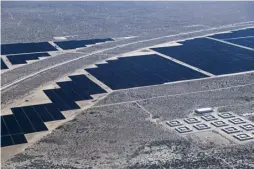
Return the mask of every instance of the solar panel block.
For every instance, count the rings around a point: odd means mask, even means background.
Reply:
[[[56,93],[55,94],[54,90],[44,90],[44,92],[54,104],[58,109],[60,111],[70,110],[71,108],[67,105],[66,104],[62,99],[58,97]]]
[[[36,132],[35,128],[34,127],[25,113],[22,109],[21,107],[15,107],[17,108],[13,108],[11,109],[14,115],[17,120],[17,121],[19,124],[21,129],[25,134],[30,133]]]
[[[49,130],[47,128],[40,117],[37,113],[33,107],[34,106],[25,106],[21,108],[23,109],[23,110],[27,118],[28,118],[30,122],[33,126],[36,132],[45,131]]]
[[[153,50],[166,55],[172,57],[188,64],[196,67],[216,75],[226,74],[254,70],[254,52],[246,49],[234,46],[205,38],[197,38],[199,39],[188,40],[181,43],[184,44],[180,46],[168,47],[153,48]]]
[[[72,96],[72,97],[75,101],[86,100],[92,99],[92,98],[89,94],[81,85],[77,84],[72,81],[70,82],[58,82],[57,84],[64,90],[65,90],[66,93],[70,93]],[[75,95],[77,96],[74,96]]]
[[[10,146],[10,145],[14,145],[14,143],[10,135],[6,136],[2,136],[1,139],[1,147]]]
[[[71,109],[79,109],[80,107],[76,104],[74,100],[70,98],[70,96],[66,94],[63,90],[64,89],[54,89],[54,91],[59,98]]]
[[[36,60],[40,58],[38,57],[46,57],[51,56],[47,53],[33,53],[29,54],[24,54],[12,55],[8,55],[6,56],[10,62],[14,65],[19,64],[24,64],[28,63],[25,61],[30,60]]]
[[[55,44],[56,44],[61,48],[65,50],[74,49],[78,48],[85,47],[88,45],[95,44],[95,43],[99,43],[108,41],[112,41],[114,40],[110,38],[107,38],[103,39],[99,39],[83,40],[79,40],[67,41],[63,41],[55,42]]]
[[[2,59],[1,57],[1,70],[8,69],[8,67]]]
[[[42,120],[43,122],[54,121],[54,119],[52,115],[45,109],[44,105],[33,105],[33,106],[35,110],[38,114]]]
[[[27,141],[24,135],[25,134],[13,134],[15,135],[11,135],[1,136],[1,147],[4,147],[14,145],[27,143]]]
[[[9,130],[10,135],[15,134],[22,133],[22,132],[21,128],[20,128],[18,123],[16,119],[13,115],[7,115],[0,117],[3,118],[4,123],[5,122],[8,132]]]
[[[232,39],[226,40],[226,41],[236,44],[252,48],[254,49],[254,37],[250,37],[252,38],[246,38]]]
[[[141,86],[145,86],[158,84],[162,84],[166,82],[170,82],[182,80],[202,78],[207,76],[205,75],[193,70],[158,55],[152,54],[154,55],[143,55],[139,56],[123,57],[113,61],[108,61],[108,64],[102,64],[98,65],[97,64],[98,68],[90,68],[85,70],[87,71],[108,86],[112,89],[120,89],[136,87]]]
[[[76,101],[85,100],[87,100],[85,99],[87,98],[83,99],[81,95],[73,89],[72,84],[71,82],[58,82],[58,84],[57,82],[58,86],[62,87],[60,88],[64,90],[66,94],[74,100]],[[88,99],[89,97],[89,95],[85,95],[87,96]]]
[[[27,142],[27,141],[24,135],[25,134],[14,134],[16,135],[11,135],[13,141],[15,145],[18,144],[28,143]]]
[[[99,86],[84,75],[77,75],[75,76],[70,76],[70,78],[72,81],[73,86],[78,87],[76,88],[83,89],[87,94],[91,95],[93,94],[106,93],[106,91]]]
[[[5,116],[1,116],[1,147],[2,147],[19,144],[26,143],[27,141],[19,124],[14,115],[3,115]]]
[[[78,75],[76,76],[70,76],[73,81],[61,82],[57,83],[61,88],[49,90],[44,91],[49,98],[52,102],[46,104],[17,107],[11,108],[13,115],[9,115],[1,116],[1,133],[2,147],[7,146],[25,143],[27,143],[27,141],[24,134],[32,133],[36,132],[47,131],[48,129],[44,122],[66,119],[60,111],[71,110],[81,108],[74,102],[77,100],[88,99],[92,99],[91,94],[95,94],[105,92],[103,89],[84,75]]]
[[[39,42],[35,43],[25,43],[7,44],[2,44],[1,47],[1,54],[4,55],[14,54],[25,53],[41,52],[48,51],[56,51],[57,49],[52,46],[52,45],[47,42]]]
[[[65,119],[65,118],[61,112],[59,110],[56,105],[52,103],[47,103],[49,104],[43,104],[43,106],[47,111],[54,119],[55,120],[61,120]]]
[[[219,34],[211,36],[211,37],[219,39],[226,39],[224,40],[228,39],[242,37],[250,36],[254,36],[254,28],[250,28],[248,29],[241,30],[235,31],[234,31],[231,33],[227,33]]]
[[[1,116],[1,136],[9,135],[10,134],[3,119],[3,116]]]

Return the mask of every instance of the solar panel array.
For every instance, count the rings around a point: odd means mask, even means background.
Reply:
[[[36,43],[26,43],[6,44],[2,44],[1,47],[1,55],[6,55],[7,59],[9,60],[11,64],[15,65],[20,64],[26,64],[28,60],[36,60],[40,58],[38,57],[47,57],[51,56],[46,52],[57,51],[56,46],[52,46],[49,42],[38,42]],[[115,41],[111,38],[106,38],[102,39],[98,39],[80,40],[63,41],[59,41],[53,42],[63,49],[66,50],[79,48],[98,43],[106,42],[111,41]],[[3,60],[1,60],[1,69],[8,69],[8,68]]]
[[[234,31],[231,33],[219,34],[212,36],[211,37],[219,39],[236,44],[241,45],[252,48],[254,49],[254,28],[251,28],[242,30]]]
[[[57,49],[52,46],[52,45],[47,42],[39,42],[35,43],[25,43],[7,44],[2,44],[1,47],[1,55],[17,54],[22,53],[32,53],[37,52],[52,51],[56,51]]]
[[[151,49],[158,52],[176,59],[216,75],[228,74],[233,73],[248,71],[254,70],[254,50],[250,50],[232,45],[226,43],[224,43],[214,40],[206,38],[198,38],[196,39],[189,40],[182,42],[182,46],[163,47],[155,48]],[[212,36],[213,38],[217,38],[221,39],[226,38],[241,38],[227,41],[235,43],[235,40],[240,41],[236,43],[242,44],[247,43],[253,47],[254,45],[254,27],[253,29],[249,29],[238,31],[232,33],[222,34]],[[248,38],[243,38],[246,36]]]
[[[171,82],[176,81],[193,79],[202,78],[207,76],[191,69],[160,56],[153,54],[151,55],[146,55],[127,57],[122,57],[117,60],[109,60],[107,64],[97,64],[98,68],[94,68],[86,69],[87,71],[108,86],[112,89],[120,89],[151,85],[162,84],[166,82]]]
[[[155,54],[125,57],[121,57],[115,60],[108,60],[106,64],[97,64],[97,68],[87,68],[86,70],[99,80],[114,90],[121,89],[144,86],[162,84],[168,82],[203,78],[208,76],[200,73],[199,69],[218,75],[245,71],[254,70],[254,51],[236,45],[248,46],[253,48],[253,43],[254,29],[247,29],[236,32],[211,36],[224,42],[221,42],[206,38],[201,38],[184,41],[181,46],[177,46],[154,48],[152,50],[179,60],[197,68],[198,69],[192,69],[169,59]],[[52,103],[34,105],[11,108],[13,114],[1,116],[1,137],[1,147],[19,144],[27,142],[24,134],[39,132],[48,130],[47,126],[43,123],[47,122],[65,119],[61,111],[73,110],[80,108],[76,101],[87,100],[92,99],[91,94],[105,93],[104,90],[84,75],[78,75],[74,76],[70,76],[71,81],[57,82],[60,88],[44,90],[44,92],[48,97]],[[27,60],[32,60],[37,59],[42,56],[49,56],[49,53],[42,51],[52,51],[57,50],[47,42],[41,42],[39,43],[13,44],[3,46],[2,54],[7,54],[7,57],[12,64],[19,64],[26,63]],[[109,38],[105,39],[83,40],[54,42],[63,49],[72,49],[81,47],[100,42],[112,41],[113,39]],[[8,68],[1,57],[1,69],[8,69]],[[235,43],[237,45],[227,44],[227,42]],[[19,53],[31,53],[29,54],[24,54],[12,55]],[[182,128],[181,132],[186,130],[186,128]],[[206,126],[197,126],[201,128]],[[32,53],[33,52],[41,52],[39,53]]]
[[[91,95],[94,94],[105,93],[106,91],[104,90],[84,75],[78,75],[74,76],[70,76],[72,81],[60,82],[56,83],[61,87],[57,89],[44,90],[45,94],[48,96],[52,103],[33,105],[28,106],[16,107],[11,109],[13,114],[1,116],[1,143],[2,147],[19,144],[28,143],[24,135],[25,134],[34,133],[36,132],[47,131],[48,129],[44,123],[45,122],[60,120],[66,119],[61,112],[62,111],[72,110],[81,108],[74,101],[88,100],[92,99]]]
[[[8,67],[2,59],[1,57],[1,70],[8,69]]]
[[[28,63],[25,61],[30,60],[36,60],[40,58],[38,57],[46,57],[50,56],[49,54],[44,52],[45,53],[36,53],[26,54],[10,55],[6,56],[10,62],[14,65],[19,64],[24,64]]]
[[[87,45],[91,45],[96,43],[100,43],[109,41],[113,41],[114,40],[110,38],[107,38],[103,39],[97,39],[83,40],[79,40],[67,41],[63,41],[55,42],[59,47],[65,50],[74,49],[82,47],[86,47]]]

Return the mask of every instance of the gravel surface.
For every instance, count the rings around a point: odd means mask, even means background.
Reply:
[[[221,112],[231,111],[254,122],[254,72],[244,73],[244,74],[153,86],[129,89],[114,92],[98,102],[92,107],[83,111],[72,120],[64,124],[34,144],[2,163],[2,168],[7,169],[39,168],[74,169],[80,168],[93,169],[103,168],[108,169],[158,169],[162,168],[185,169],[236,169],[253,169],[254,153],[254,141],[246,144],[238,144],[222,135],[211,132],[203,132],[181,135],[165,126],[165,120],[171,120],[191,116],[193,109],[201,107],[216,107]],[[71,39],[112,38],[131,36],[137,36],[136,38],[116,41],[102,44],[51,57],[1,73],[1,85],[5,86],[27,76],[60,63],[82,56],[88,56],[58,67],[50,69],[18,83],[1,91],[1,104],[3,108],[20,99],[33,94],[39,87],[43,87],[78,70],[102,60],[128,52],[158,44],[173,41],[225,31],[254,26],[254,7],[253,2],[117,2],[2,2],[1,22],[2,26],[1,39],[4,44],[12,43],[50,41],[54,40],[54,36],[63,36],[76,35]],[[106,50],[99,54],[99,50]],[[213,140],[206,141],[208,137]]]
[[[153,35],[163,33],[168,34],[174,30],[179,30],[181,26],[188,30],[190,25],[202,25],[204,28],[208,26],[217,26],[239,22],[247,22],[253,20],[253,2],[219,2],[217,3],[211,2],[127,2],[2,2],[2,43],[29,42],[47,41],[52,40],[54,36],[78,35],[78,39],[80,39],[127,36],[132,35],[141,36]]]
[[[235,144],[231,141],[226,141],[224,137],[219,137],[217,141],[222,141],[227,143],[222,145],[209,142],[204,142],[200,145],[200,140],[208,133],[204,132],[200,136],[188,135],[179,135],[163,125],[163,120],[171,120],[184,117],[188,117],[193,109],[204,106],[221,106],[218,111],[234,111],[242,117],[244,110],[254,106],[253,98],[254,85],[247,86],[239,87],[217,91],[205,91],[201,93],[191,94],[184,94],[180,96],[166,96],[159,98],[151,98],[141,101],[127,102],[119,104],[107,105],[97,107],[93,107],[80,113],[75,119],[58,128],[53,132],[11,159],[3,163],[3,168],[87,168],[123,168],[127,169],[136,168],[159,168],[163,167],[168,168],[230,168],[252,168],[254,148],[253,142],[246,144],[239,145]],[[166,85],[168,89],[172,90],[170,85]]]

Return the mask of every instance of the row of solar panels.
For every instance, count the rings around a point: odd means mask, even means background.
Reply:
[[[53,51],[57,51],[57,49],[49,43],[47,42],[38,42],[36,43],[25,43],[9,44],[5,44],[1,45],[1,55],[6,55],[7,59],[9,60],[11,64],[15,65],[20,64],[24,64],[28,63],[25,61],[30,60],[36,60],[40,58],[38,57],[47,57],[51,56],[46,52]],[[81,40],[63,41],[53,42],[56,44],[61,48],[65,50],[74,49],[78,48],[85,47],[88,45],[92,45],[92,44],[105,42],[109,41],[113,41],[113,39],[109,38],[104,38],[106,39],[101,39]],[[2,59],[1,60],[1,69],[8,69],[7,65],[6,65]]]
[[[47,42],[37,42],[35,43],[25,43],[7,44],[2,44],[1,47],[1,55],[17,54],[22,53],[32,53],[39,52],[52,51],[56,51],[57,49],[49,43]],[[92,44],[105,42],[108,41],[112,41],[114,40],[110,38],[106,38],[104,39],[100,39],[82,40],[62,41],[58,41],[54,42],[56,44],[61,48],[65,50],[72,49],[80,48],[81,47],[85,47]]]
[[[162,84],[166,82],[172,82],[176,81],[194,79],[206,77],[207,76],[203,74],[172,61],[157,55],[142,55],[144,56],[139,56],[118,58],[118,60],[109,60],[107,64],[98,64],[96,68],[86,69],[88,72],[108,86],[113,89],[121,89],[158,84]],[[196,38],[198,39],[189,40],[182,42],[182,45],[178,46],[165,47],[153,48],[154,51],[166,55],[212,74],[217,75],[228,74],[254,70],[254,51],[220,42],[205,38]],[[247,30],[238,31],[227,34],[217,35],[213,37],[233,38],[247,36],[249,37],[254,35],[254,29],[245,29]],[[254,46],[254,44],[250,45]]]
[[[254,28],[250,28],[248,29],[236,31],[233,31],[233,33],[230,33],[218,34],[211,37],[219,39],[236,44],[241,45],[252,48],[254,49]]]
[[[106,92],[83,75],[78,76],[71,76],[71,81],[57,83],[61,88],[59,89],[45,90],[45,93],[53,103],[15,108],[12,109],[13,113],[12,117],[2,116],[6,130],[5,131],[4,136],[2,132],[2,146],[17,144],[17,140],[21,140],[22,134],[47,130],[42,122],[57,120],[63,118],[60,111],[70,110],[80,108],[75,102],[76,101],[91,99],[91,94],[101,93]],[[116,60],[110,60],[105,64],[97,64],[97,68],[90,68],[85,70],[112,89],[122,89],[143,86],[162,84],[166,82],[172,82],[182,80],[186,80],[202,78],[207,76],[197,71],[184,66],[168,59],[155,54],[151,55],[147,55],[127,57],[122,57]],[[199,38],[197,39],[189,40],[182,43],[184,45],[158,48],[153,48],[153,50],[176,59],[216,75],[254,70],[254,51],[249,50],[240,47],[234,46],[205,38]],[[230,36],[235,37],[233,32]],[[18,122],[13,121],[9,119],[14,119]],[[15,127],[19,127],[21,129],[15,129]],[[249,33],[245,36],[251,36]],[[242,34],[237,37],[243,37]],[[250,30],[244,30],[248,32]]]
[[[70,76],[72,81],[60,82],[56,83],[61,87],[57,89],[48,90],[44,90],[44,92],[52,102],[52,103],[43,104],[27,106],[20,107],[16,107],[11,109],[13,114],[1,116],[1,147],[18,144],[26,143],[27,141],[23,134],[45,131],[49,130],[44,123],[45,122],[60,120],[66,119],[61,112],[62,111],[72,110],[81,108],[74,101],[87,100],[92,99],[91,95],[101,93],[106,93],[103,89],[89,79],[84,75],[77,75],[75,76]]]

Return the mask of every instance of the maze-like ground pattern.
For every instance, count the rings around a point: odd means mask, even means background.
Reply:
[[[170,121],[165,122],[169,127],[177,132],[177,133],[182,134],[192,133],[211,130],[215,130],[220,132],[221,134],[234,141],[238,141],[242,142],[246,141],[250,141],[254,140],[254,123],[239,116],[232,112],[226,112],[220,113],[215,112],[207,114],[200,116],[194,116],[182,119],[178,119]]]

